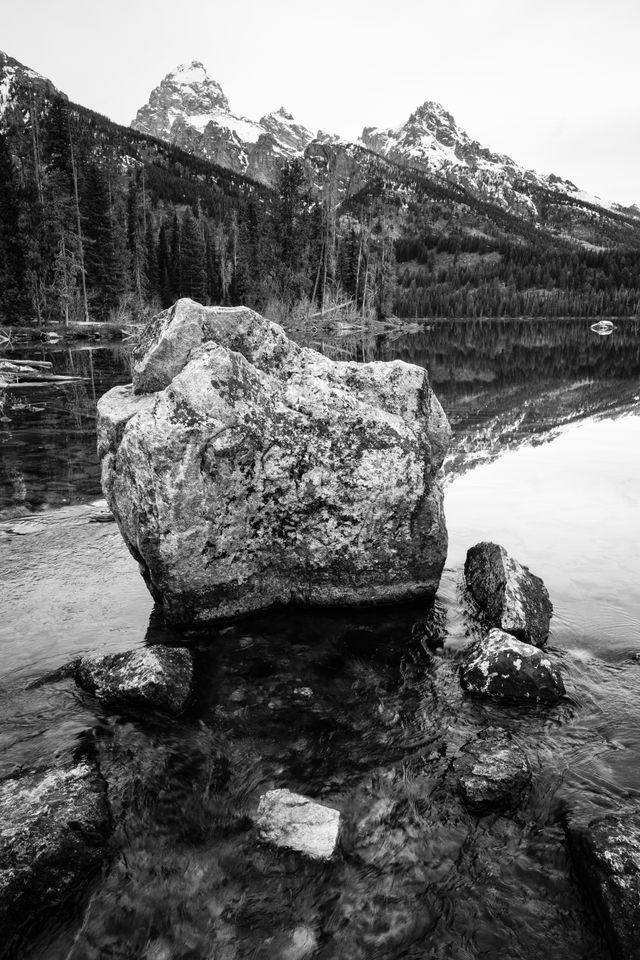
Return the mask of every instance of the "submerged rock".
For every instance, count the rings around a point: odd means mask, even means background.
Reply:
[[[107,655],[89,655],[80,659],[76,671],[76,681],[78,685],[106,703],[117,704],[126,703],[168,711],[175,714],[182,712],[190,695],[193,676],[193,656],[189,650],[158,645]]]
[[[82,894],[88,878],[99,869],[107,853],[107,843],[110,831],[110,818],[104,781],[90,763],[83,761],[72,767],[53,769],[3,781],[0,785],[0,928],[2,932],[1,953],[23,935],[36,930],[43,915],[57,910]]]
[[[460,680],[463,688],[467,693],[499,700],[515,700],[555,702],[565,695],[565,688],[561,675],[548,656],[529,644],[525,643],[498,629],[492,629],[487,636],[471,646],[466,652],[460,670]]]
[[[308,798],[285,789],[274,789],[261,796],[256,820],[259,836],[262,841],[284,848],[299,852],[311,858],[328,860],[333,856],[337,844],[340,826],[340,814],[338,810],[320,804]]]
[[[464,568],[467,587],[490,626],[497,627],[523,641],[542,647],[548,637],[550,620],[553,608],[543,581],[511,557],[502,546],[488,542],[480,542],[468,550]]]
[[[576,870],[592,901],[616,960],[637,960],[640,955],[640,813],[636,810],[624,815],[609,814],[592,820],[587,826],[569,823],[566,827],[567,838]]]
[[[531,781],[531,769],[526,755],[505,731],[489,731],[464,746],[454,765],[459,778],[459,788],[466,805],[472,812],[480,814],[492,811],[514,808],[519,804]]]
[[[99,401],[98,434],[104,492],[129,549],[140,563],[148,586],[170,620],[183,623],[223,618],[286,603],[357,605],[433,596],[439,582],[448,546],[439,473],[451,431],[424,369],[399,361],[376,363],[336,362],[290,341],[283,329],[245,308],[204,307],[183,299],[147,326],[136,352],[132,386],[114,388]]]

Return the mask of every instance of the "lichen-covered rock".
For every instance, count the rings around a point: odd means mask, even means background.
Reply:
[[[0,783],[0,927],[2,940],[0,951],[3,956],[19,939],[38,929],[42,916],[62,908],[71,898],[78,898],[92,874],[98,871],[106,856],[111,823],[104,782],[91,763],[83,761],[74,766],[29,774],[16,779],[8,779]]]
[[[548,637],[550,620],[553,608],[543,581],[511,557],[502,546],[489,542],[480,542],[468,550],[464,568],[467,587],[484,616],[488,625],[499,628],[521,640],[541,647]]]
[[[500,629],[492,629],[486,637],[473,644],[466,652],[460,670],[460,680],[463,688],[467,693],[499,700],[514,700],[556,702],[565,694],[565,687],[559,671],[553,664],[549,656],[531,645],[518,640]]]
[[[614,957],[618,960],[637,960],[640,955],[640,813],[636,810],[621,815],[611,814],[596,818],[586,825],[571,822],[566,825],[567,838],[577,874],[591,898]]]
[[[448,546],[439,473],[451,431],[424,369],[403,362],[375,363],[336,362],[290,341],[282,328],[243,308],[204,307],[183,299],[149,324],[134,355],[133,386],[112,389],[99,402],[98,435],[104,493],[133,556],[138,559],[149,587],[171,621],[184,623],[224,618],[290,602],[355,605],[433,596],[438,585]]]
[[[454,765],[458,776],[459,788],[466,805],[471,811],[478,814],[514,808],[519,804],[531,781],[531,770],[527,757],[506,732],[489,730],[464,746]]]
[[[182,712],[190,695],[193,676],[193,656],[189,650],[158,645],[113,654],[103,655],[87,655],[80,660],[76,669],[76,681],[78,685],[106,703],[113,704],[125,703],[167,711],[176,714]]]
[[[276,789],[267,792],[260,799],[256,822],[259,837],[264,842],[301,853],[311,858],[328,860],[333,856],[337,844],[340,827],[340,814],[338,810],[318,803],[302,795],[294,793],[286,789]]]

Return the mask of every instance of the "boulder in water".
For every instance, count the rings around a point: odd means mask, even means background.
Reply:
[[[107,854],[107,843],[110,831],[110,817],[104,781],[91,763],[83,760],[75,765],[33,773],[0,782],[0,928],[2,932],[2,952],[41,922],[42,915],[58,910],[84,892],[88,878],[100,868]]]
[[[490,730],[464,746],[455,763],[455,769],[459,779],[459,788],[466,806],[474,813],[483,814],[491,811],[515,808],[521,801],[531,781],[531,769],[526,755],[506,732]]]
[[[451,431],[424,369],[399,361],[380,363],[337,362],[289,340],[283,329],[245,308],[204,307],[182,299],[148,326],[136,351],[132,386],[114,388],[98,402],[98,436],[104,494],[130,550],[140,564],[147,583],[169,620],[179,623],[220,619],[291,602],[328,605],[362,605],[434,596],[448,549],[439,473]]]
[[[547,654],[499,629],[492,629],[486,637],[471,645],[465,653],[460,670],[460,679],[463,689],[468,693],[497,700],[556,702],[565,694],[565,687],[560,673]]]
[[[88,655],[80,659],[76,669],[76,681],[78,685],[108,704],[129,704],[163,710],[176,714],[182,713],[190,694],[193,675],[193,656],[189,650],[159,645],[117,653],[104,655]]]
[[[525,642],[539,646],[543,646],[548,636],[552,607],[547,590],[542,580],[509,555],[503,546],[489,542],[480,542],[468,550],[464,568],[467,587],[489,626],[499,628]]]
[[[616,960],[637,960],[639,955],[640,933],[640,815],[636,809],[622,814],[610,814],[598,817],[587,824],[568,823],[566,827],[567,838],[577,873],[590,897]]]
[[[275,789],[268,792],[261,797],[258,809],[257,820],[258,835],[262,841],[284,849],[293,850],[313,859],[328,860],[333,856],[337,845],[340,826],[340,814],[338,810],[318,803],[302,795],[294,793],[286,789]]]

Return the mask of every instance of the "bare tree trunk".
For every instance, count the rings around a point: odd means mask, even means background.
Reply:
[[[142,195],[143,217],[143,228],[145,239],[146,237],[147,226],[146,205],[145,180],[145,168],[143,164],[142,169]]]
[[[314,285],[311,304],[315,304],[318,287],[322,268],[324,252],[324,237],[321,248],[320,257],[318,263],[318,268]]]
[[[64,302],[65,321],[65,327],[68,327],[69,323],[69,283],[67,271],[66,248],[64,233],[64,226],[61,229],[61,251],[63,274]]]
[[[34,173],[38,197],[41,205],[44,205],[44,200],[40,166],[39,148],[37,132],[37,123],[32,92],[30,88],[29,93],[29,104],[31,123],[32,142],[34,163]]]
[[[76,213],[77,233],[79,248],[79,257],[85,322],[89,322],[88,303],[86,285],[86,280],[83,243],[79,202],[77,172],[74,155],[70,124],[69,127],[69,133],[70,153],[74,190]]]
[[[357,266],[355,289],[355,296],[356,308],[357,310],[359,285],[359,280],[361,268],[362,252],[363,244],[364,226],[362,223],[361,225],[359,243]]]

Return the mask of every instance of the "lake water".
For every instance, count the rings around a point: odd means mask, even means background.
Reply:
[[[446,510],[450,539],[449,556],[434,611],[415,606],[346,613],[279,612],[193,635],[199,681],[194,706],[179,722],[108,713],[68,682],[26,691],[28,681],[87,650],[113,650],[176,637],[164,627],[113,523],[103,522],[95,447],[95,398],[111,386],[128,380],[128,356],[123,348],[33,349],[33,356],[87,379],[67,385],[8,391],[0,415],[0,650],[0,776],[92,749],[108,771],[127,769],[138,787],[117,831],[112,865],[93,890],[84,920],[59,921],[44,928],[28,956],[34,960],[317,958],[480,958],[602,960],[608,956],[596,922],[575,881],[564,842],[564,819],[640,802],[640,573],[640,324],[621,320],[610,338],[593,334],[587,321],[503,321],[420,324],[410,334],[327,338],[306,330],[305,340],[333,355],[377,360],[397,357],[426,366],[455,430],[446,468]],[[507,707],[463,699],[456,676],[456,653],[469,641],[458,605],[461,569],[467,548],[480,539],[495,539],[546,581],[554,606],[550,644],[561,658],[569,697],[553,709]],[[506,727],[528,755],[535,776],[529,800],[514,816],[469,817],[450,784],[449,762],[462,745],[490,725]],[[286,785],[341,809],[346,823],[340,859],[323,867],[257,847],[250,823],[261,792]],[[422,638],[437,633],[444,647],[431,653]]]

